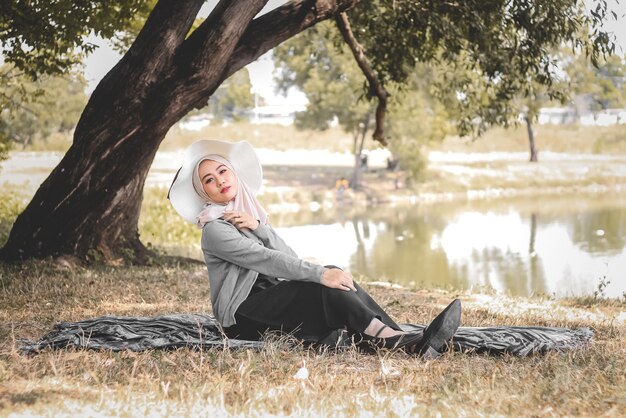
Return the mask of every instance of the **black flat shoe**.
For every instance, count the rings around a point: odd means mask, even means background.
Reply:
[[[409,354],[416,354],[422,347],[421,341],[423,340],[422,333],[406,333],[391,337],[381,337],[379,336],[385,328],[391,328],[385,325],[373,336],[363,335],[360,342],[372,351],[379,349],[385,349],[395,351],[403,351]],[[429,347],[424,349],[424,353],[419,353],[421,357],[431,359],[440,356],[441,354]]]
[[[461,303],[459,299],[455,299],[424,329],[423,333],[407,333],[398,335],[393,337],[383,338],[379,337],[383,330],[389,326],[385,325],[373,336],[363,335],[357,345],[367,348],[397,350],[401,350],[411,354],[416,354],[425,359],[433,359],[439,357],[447,345],[454,335],[460,324],[461,312]]]
[[[447,347],[447,345],[454,335],[460,324],[461,312],[461,303],[459,299],[456,299],[446,307],[428,326],[423,333],[423,338],[415,348],[417,353],[424,357],[430,356],[444,351]]]

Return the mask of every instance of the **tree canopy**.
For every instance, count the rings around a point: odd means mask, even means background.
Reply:
[[[494,124],[506,124],[511,112],[511,100],[519,96],[533,95],[536,88],[551,87],[558,73],[557,58],[552,51],[564,44],[582,51],[595,63],[603,54],[614,52],[614,47],[608,34],[599,29],[599,24],[611,14],[606,2],[596,1],[590,14],[584,11],[582,2],[570,1],[522,1],[477,0],[444,2],[396,1],[392,2],[378,1],[363,3],[368,12],[350,16],[361,43],[383,83],[390,81],[402,83],[406,81],[416,61],[435,63],[441,70],[435,86],[444,94],[452,92],[460,99],[449,103],[456,106],[462,134]]]
[[[455,75],[464,70],[468,76],[442,80],[440,86],[456,91],[464,100],[458,100],[462,131],[473,130],[471,121],[478,116],[485,125],[492,123],[506,123],[508,100],[517,94],[532,95],[534,86],[553,83],[556,61],[550,50],[564,43],[582,50],[595,64],[603,54],[614,52],[611,36],[601,29],[601,23],[613,15],[606,0],[594,0],[589,11],[585,10],[584,2],[572,0],[547,1],[463,0],[440,2],[416,0],[373,0],[368,2],[350,1],[354,6],[349,15],[356,36],[382,85],[393,83],[406,84],[416,62],[438,62],[444,67],[455,68]],[[0,40],[5,60],[35,79],[38,75],[64,72],[95,47],[86,41],[85,35],[92,33],[113,41],[120,49],[127,47],[146,21],[146,17],[157,2],[153,0],[115,0],[102,3],[92,0],[39,2],[32,0],[8,0],[0,5]],[[198,18],[189,30],[193,32],[203,20]],[[334,43],[342,42],[340,38],[333,34]]]
[[[0,43],[4,60],[34,79],[43,74],[57,74],[65,72],[74,65],[81,62],[85,55],[93,51],[96,46],[88,42],[87,37],[91,33],[106,39],[116,39],[126,33],[141,16],[145,17],[154,5],[154,1],[138,0],[112,0],[103,2],[90,0],[65,1],[59,0],[44,1],[28,0],[5,0],[0,3]]]
[[[328,129],[335,119],[342,128],[356,137],[365,129],[371,129],[371,121],[374,107],[364,96],[364,80],[363,75],[345,44],[334,44],[333,40],[337,35],[336,29],[331,22],[322,22],[309,30],[293,38],[273,50],[274,61],[278,69],[276,78],[277,86],[283,92],[295,86],[305,94],[309,102],[306,112],[299,112],[296,116],[295,125],[300,128],[321,130]]]
[[[88,35],[93,34],[122,43],[126,36],[150,11],[155,3],[142,0],[117,0],[102,2],[80,0],[71,2],[56,0],[42,2],[33,0],[5,0],[0,3],[0,46],[4,64],[0,72],[0,106],[2,110],[0,117],[0,160],[4,159],[12,141],[23,145],[31,141],[35,134],[46,134],[60,123],[62,130],[74,129],[86,100],[75,96],[78,92],[70,85],[61,86],[63,78],[50,78],[72,72],[65,80],[82,83],[76,73],[78,64],[82,63],[87,54],[93,52],[96,46],[88,41]],[[54,107],[50,105],[66,86],[70,102],[57,104],[61,110],[52,115]]]

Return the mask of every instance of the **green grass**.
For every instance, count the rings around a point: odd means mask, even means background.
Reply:
[[[162,254],[168,254],[188,257],[194,255],[197,259],[200,249],[199,245],[201,234],[201,230],[195,226],[183,220],[175,211],[166,197],[168,189],[162,188],[145,188],[139,223],[139,231],[141,240],[149,247]]]
[[[28,196],[24,195],[18,188],[4,185],[2,193],[0,195],[0,247],[5,243],[7,239],[14,221],[20,213],[26,206],[28,202]]]

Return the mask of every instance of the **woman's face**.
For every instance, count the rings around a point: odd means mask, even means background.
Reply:
[[[222,163],[212,160],[203,160],[199,166],[198,172],[204,190],[212,201],[216,203],[226,203],[234,199],[238,190],[238,183],[235,175],[232,170]]]

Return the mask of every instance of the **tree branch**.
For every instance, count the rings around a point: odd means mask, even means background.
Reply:
[[[93,126],[94,120],[103,121],[102,112],[114,114],[122,109],[129,113],[127,131],[131,130],[136,121],[130,120],[134,117],[142,117],[138,110],[146,101],[146,95],[150,93],[150,87],[158,84],[165,78],[164,74],[171,70],[177,52],[184,41],[202,5],[205,0],[159,0],[151,12],[133,44],[111,71],[107,73],[93,92],[76,128],[76,135],[81,136],[83,130],[98,132]],[[103,124],[100,129],[103,133],[107,128]]]
[[[162,70],[170,65],[175,53],[183,42],[205,0],[159,0],[147,19],[145,24],[128,51],[115,67],[125,70],[119,74],[114,68],[105,78],[115,79],[119,76],[124,78],[124,84],[131,87],[141,87],[157,79]],[[132,69],[137,69],[133,73]]]
[[[189,37],[184,43],[180,53],[182,65],[191,69],[193,73],[204,73],[207,66],[211,65],[212,73],[215,73],[215,64],[222,62],[226,63],[228,58],[237,45],[245,31],[254,18],[266,4],[268,0],[222,0],[216,6],[208,17]],[[220,56],[226,57],[221,61]]]
[[[176,62],[170,77],[166,82],[171,84],[164,89],[169,91],[167,101],[184,101],[197,108],[205,106],[208,98],[225,78],[224,73],[231,56],[246,29],[268,0],[223,0],[218,3],[209,16],[184,42],[176,58]],[[181,116],[189,110],[186,105],[177,106],[181,112]]]
[[[376,110],[376,126],[373,135],[373,139],[379,142],[383,145],[387,145],[384,134],[384,122],[386,114],[386,110],[388,94],[384,87],[378,78],[377,74],[369,64],[365,55],[363,49],[354,36],[346,13],[344,11],[335,17],[337,26],[343,38],[350,48],[359,67],[367,79],[369,86],[369,92],[370,98],[373,94],[378,98],[378,102]]]
[[[225,73],[225,79],[279,44],[321,21],[328,19],[355,6],[360,0],[293,0],[258,18],[253,20],[241,38],[229,61]]]

